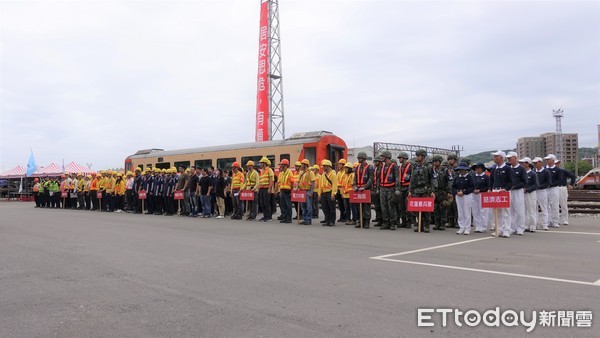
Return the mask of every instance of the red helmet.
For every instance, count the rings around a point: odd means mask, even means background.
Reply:
[[[289,160],[285,159],[283,159],[280,163],[280,165],[288,165],[289,167]]]
[[[233,163],[232,166],[232,167],[236,167],[240,168],[241,167],[239,161],[238,163],[237,161]]]

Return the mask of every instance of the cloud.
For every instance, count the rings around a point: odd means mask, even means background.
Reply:
[[[552,109],[565,108],[564,132],[579,132],[581,146],[596,145],[596,126],[600,121],[600,4],[593,2],[459,2],[323,1],[280,1],[286,126],[287,135],[300,131],[328,129],[345,139],[349,145],[361,146],[377,141],[421,144],[443,147],[461,144],[467,153],[514,146],[517,138],[554,130]],[[94,162],[94,168],[120,167],[125,157],[139,149],[155,147],[172,149],[253,141],[256,91],[257,53],[259,7],[256,1],[138,1],[1,2],[0,109],[0,166],[4,169],[26,162],[31,146],[39,164],[60,161]]]

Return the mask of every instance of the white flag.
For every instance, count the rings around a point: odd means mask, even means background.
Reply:
[[[22,193],[23,189],[23,177],[21,177],[20,182],[19,191],[17,192]]]

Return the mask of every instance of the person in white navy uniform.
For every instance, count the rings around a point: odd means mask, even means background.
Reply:
[[[459,230],[455,233],[460,234],[469,235],[471,228],[471,209],[473,201],[473,197],[471,195],[475,188],[474,181],[474,177],[468,173],[470,169],[465,162],[460,162],[458,166],[454,169],[458,172],[458,176],[455,176],[452,185],[452,191],[457,205]]]
[[[559,203],[560,211],[559,220],[559,224],[564,225],[569,225],[569,214],[567,201],[568,199],[568,190],[572,190],[576,182],[576,176],[563,168],[560,168],[560,159],[556,159],[556,164],[560,169],[561,174],[560,178],[559,191]],[[571,179],[569,184],[568,179]]]
[[[542,158],[536,156],[532,161],[535,166],[536,170],[535,169],[538,184],[536,192],[537,204],[542,214],[538,214],[538,218],[537,229],[549,230],[549,202],[548,193],[550,186],[551,176],[549,171],[545,167]]]
[[[560,227],[559,222],[559,189],[561,174],[561,169],[555,165],[556,157],[554,154],[549,154],[544,158],[546,161],[546,168],[550,174],[550,183],[548,191],[549,220],[548,225],[550,227]]]
[[[475,226],[474,233],[482,233],[486,232],[488,221],[489,208],[481,208],[481,193],[487,192],[490,187],[490,181],[489,177],[486,173],[486,168],[484,162],[479,162],[471,167],[474,173],[473,177],[474,181],[473,201],[472,208],[473,222]]]
[[[513,183],[510,192],[511,204],[510,202],[511,225],[511,234],[523,235],[525,228],[525,188],[527,184],[527,175],[525,167],[518,162],[517,153],[512,151],[507,154],[507,158],[513,172]]]
[[[499,150],[491,154],[496,165],[496,166],[492,168],[490,178],[490,186],[493,191],[511,191],[513,183],[513,172],[509,165],[505,164],[506,153]],[[498,235],[509,239],[511,232],[511,216],[509,208],[497,208],[498,220]],[[494,232],[491,236],[495,236]],[[511,199],[511,206],[513,202]]]
[[[527,176],[527,183],[524,189],[525,213],[525,231],[534,232],[536,231],[537,223],[537,218],[538,214],[537,209],[537,176],[534,170],[532,170],[533,166],[532,160],[528,157],[525,157],[518,161],[525,167]]]

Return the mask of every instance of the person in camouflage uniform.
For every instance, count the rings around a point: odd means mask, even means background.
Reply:
[[[432,168],[432,189],[435,195],[435,203],[433,216],[434,230],[445,230],[445,225],[447,218],[446,211],[453,198],[451,191],[451,182],[448,176],[448,171],[441,165],[443,161],[443,157],[439,155],[436,155],[431,158],[433,163]]]
[[[457,223],[457,219],[458,215],[456,202],[453,199],[450,203],[446,203],[447,205],[446,209],[447,219],[447,223],[448,223],[447,227],[452,228],[456,227]],[[456,154],[451,154],[447,156],[448,165],[447,172],[450,182],[450,186],[452,186],[452,182],[456,174],[455,170],[454,170],[458,163],[458,158]]]
[[[398,197],[398,216],[401,221],[401,227],[406,228],[411,228],[414,221],[414,217],[413,213],[407,211],[407,201],[409,189],[411,175],[412,169],[412,164],[410,163],[408,154],[405,152],[401,152],[398,156],[399,163],[399,188],[400,194]]]
[[[380,195],[380,201],[382,213],[382,224],[380,230],[395,230],[397,223],[396,204],[394,201],[397,189],[398,189],[398,166],[391,161],[391,151],[385,150],[381,152],[380,157],[383,162],[379,174],[376,178],[378,180],[378,184]]]
[[[375,222],[374,227],[378,227],[382,225],[382,213],[380,199],[379,184],[379,180],[375,178],[379,177],[381,168],[381,162],[380,158],[376,155],[374,157],[374,187],[375,187],[374,192],[372,195],[372,202],[374,206],[375,210],[376,217],[375,218]]]
[[[413,164],[409,189],[409,197],[436,197],[432,190],[431,183],[432,176],[431,167],[427,165],[426,160],[427,152],[423,149],[416,150],[416,159],[414,164]],[[425,233],[429,233],[429,213],[424,213],[421,222],[421,226]],[[419,231],[418,224],[414,229],[415,233]]]
[[[367,163],[367,154],[364,152],[359,152],[358,156],[357,156],[359,163],[355,170],[354,183],[353,190],[358,191],[371,190],[373,186],[374,181],[373,172],[373,167]],[[370,225],[371,213],[371,205],[368,203],[363,203],[358,207],[361,208],[361,206],[363,211],[362,213],[363,221],[362,225],[364,229],[369,229]],[[360,221],[354,228],[358,228],[362,227]],[[372,194],[372,200],[374,199]]]

